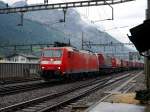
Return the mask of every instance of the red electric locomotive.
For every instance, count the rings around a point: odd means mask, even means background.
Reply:
[[[42,54],[40,63],[41,71],[41,77],[42,77],[46,80],[53,78],[66,77],[73,77],[71,76],[79,77],[84,74],[85,76],[85,72],[86,73],[90,74],[88,73],[98,72],[99,70],[98,56],[94,53],[89,52],[85,51],[80,51],[74,48],[70,47],[53,47],[49,48],[45,48],[42,50]]]

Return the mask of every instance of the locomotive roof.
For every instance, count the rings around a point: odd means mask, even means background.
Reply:
[[[47,50],[45,49],[49,50],[47,49],[67,49],[69,51],[76,51],[84,53],[89,53],[93,54],[93,52],[84,50],[79,50],[73,47],[48,47],[43,49]]]
[[[44,50],[53,49],[64,49],[64,48],[70,51],[73,51],[73,48],[71,47],[46,47],[48,48],[44,48]]]

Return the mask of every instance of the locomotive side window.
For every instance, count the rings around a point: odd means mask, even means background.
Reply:
[[[62,50],[44,50],[43,52],[43,56],[46,57],[61,57],[62,55]]]
[[[56,57],[61,57],[62,53],[62,50],[54,50],[53,52],[53,56]]]

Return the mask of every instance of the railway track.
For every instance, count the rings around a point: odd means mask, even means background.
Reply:
[[[29,79],[18,79],[14,80],[10,78],[11,79],[0,79],[0,85],[9,85],[13,84],[26,83],[33,81],[37,81],[41,80],[41,78],[37,78]]]
[[[44,112],[51,111],[57,108],[58,109],[59,107],[69,103],[82,97],[85,96],[90,93],[97,90],[109,85],[118,81],[120,81],[132,75],[129,72],[128,74],[114,78],[111,76],[104,79],[98,80],[97,80],[80,85],[67,89],[61,88],[64,89],[62,92],[57,93],[53,94],[49,94],[45,96],[44,96],[34,99],[24,102],[23,102],[13,105],[3,108],[0,109],[0,112],[12,112],[20,110],[18,111],[21,112],[30,112],[28,111],[37,112]]]
[[[13,94],[22,92],[29,91],[35,89],[45,88],[48,87],[64,83],[65,82],[56,81],[46,82],[38,81],[40,82],[26,84],[22,84],[10,86],[1,86],[0,89],[0,96],[10,95]]]
[[[49,82],[44,82],[41,80],[38,82],[36,82],[23,84],[19,83],[21,84],[11,84],[9,85],[11,86],[7,85],[0,86],[0,96],[4,96],[8,95],[17,94],[23,92],[29,91],[31,90],[43,88],[50,87],[62,84],[71,83],[74,81],[66,81],[68,82],[64,81],[66,82],[58,80],[53,80]],[[104,77],[106,77],[105,75]]]
[[[25,84],[20,84],[16,85],[14,84],[10,86],[5,85],[7,86],[1,86],[0,89],[0,96],[4,96],[8,95],[17,94],[23,92],[30,91],[31,90],[44,88],[51,87],[63,84],[65,84],[69,83],[67,84],[72,83],[76,81],[63,81],[57,80],[53,80],[49,82],[38,81],[40,82]],[[92,81],[95,80],[94,78]]]

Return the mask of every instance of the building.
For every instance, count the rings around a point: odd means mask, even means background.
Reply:
[[[0,63],[5,61],[3,56],[0,55]]]
[[[29,54],[16,53],[14,54],[7,56],[5,60],[7,60],[7,62],[11,62],[22,63],[38,63],[39,62],[39,58],[36,56]]]

